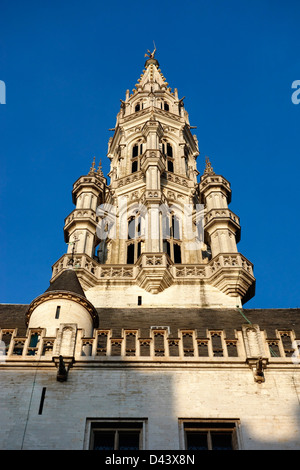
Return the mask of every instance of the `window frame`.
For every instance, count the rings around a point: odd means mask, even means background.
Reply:
[[[212,448],[211,433],[218,433],[231,432],[232,450],[241,450],[240,427],[240,423],[239,419],[202,419],[180,418],[179,422],[180,444],[181,450],[187,450],[187,433],[200,432],[207,433],[207,438],[208,450],[215,450]]]
[[[118,443],[118,437],[120,432],[127,432],[139,431],[139,450],[146,450],[146,436],[147,418],[87,418],[86,424],[84,444],[84,450],[94,450],[95,434],[97,431],[101,431],[114,432],[114,447],[116,447]],[[119,450],[115,448],[114,450]]]

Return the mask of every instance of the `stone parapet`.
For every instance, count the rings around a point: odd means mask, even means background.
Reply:
[[[216,287],[227,295],[235,297],[240,296],[248,300],[254,295],[255,283],[252,263],[240,253],[222,253],[204,264],[174,264],[165,253],[143,253],[135,265],[102,265],[85,254],[75,254],[73,260],[73,266],[76,270],[77,275],[84,287],[89,288],[110,281],[110,283],[122,283],[129,285],[137,284],[148,290],[159,292],[169,286],[184,281],[193,283],[201,281]],[[53,266],[52,281],[58,276],[60,272],[68,267],[72,258],[72,254],[64,254]],[[161,286],[157,289],[151,288],[155,284]]]

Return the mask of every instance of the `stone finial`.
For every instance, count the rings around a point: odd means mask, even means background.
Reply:
[[[210,158],[206,157],[206,166],[204,172],[204,176],[215,175],[215,172],[214,172],[209,159]]]

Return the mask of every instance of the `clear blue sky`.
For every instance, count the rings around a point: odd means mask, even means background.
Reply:
[[[163,73],[172,88],[178,88],[180,97],[186,96],[185,105],[199,142],[198,170],[203,173],[205,154],[210,157],[214,170],[228,179],[232,187],[232,201],[230,207],[241,218],[242,236],[238,248],[253,264],[257,282],[256,295],[244,308],[263,308],[300,307],[299,292],[299,156],[300,106],[292,103],[292,81],[300,79],[300,1],[258,0],[190,0],[116,1],[112,2],[65,0],[22,1],[2,0],[0,7],[0,79],[6,83],[6,105],[0,105],[1,208],[0,219],[1,253],[0,264],[0,303],[29,303],[48,287],[53,263],[66,251],[63,234],[64,219],[74,208],[71,198],[72,185],[78,177],[88,172],[93,158],[102,159],[104,172],[108,173],[107,143],[126,89],[133,88],[144,67],[144,53],[156,43],[158,59]]]

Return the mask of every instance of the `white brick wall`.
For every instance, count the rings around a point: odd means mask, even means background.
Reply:
[[[69,373],[68,381],[63,383],[56,382],[56,368],[41,369],[35,374],[36,369],[17,368],[1,371],[1,384],[0,388],[1,410],[0,449],[83,449],[86,423],[86,418],[148,418],[146,439],[149,450],[179,450],[178,418],[235,418],[241,421],[240,438],[243,449],[297,449],[300,445],[299,433],[300,429],[299,403],[296,391],[300,392],[300,380],[293,370],[269,370],[265,372],[266,381],[261,384],[255,383],[250,368],[219,370],[213,367],[205,369],[194,367],[177,369],[173,368],[148,367],[124,369],[106,367],[102,368],[77,368],[76,363]],[[43,387],[47,387],[42,415],[38,414],[41,395]]]
[[[241,305],[239,298],[227,296],[216,288],[208,285],[203,286],[198,283],[191,285],[174,285],[157,294],[152,294],[135,285],[130,287],[119,286],[98,286],[88,289],[85,293],[87,298],[96,308],[100,307],[117,308],[136,307],[138,296],[142,296],[142,306],[149,307],[157,307],[161,308],[174,306],[183,308],[194,307],[206,307],[209,305],[211,308],[216,307],[229,307],[234,308]]]

